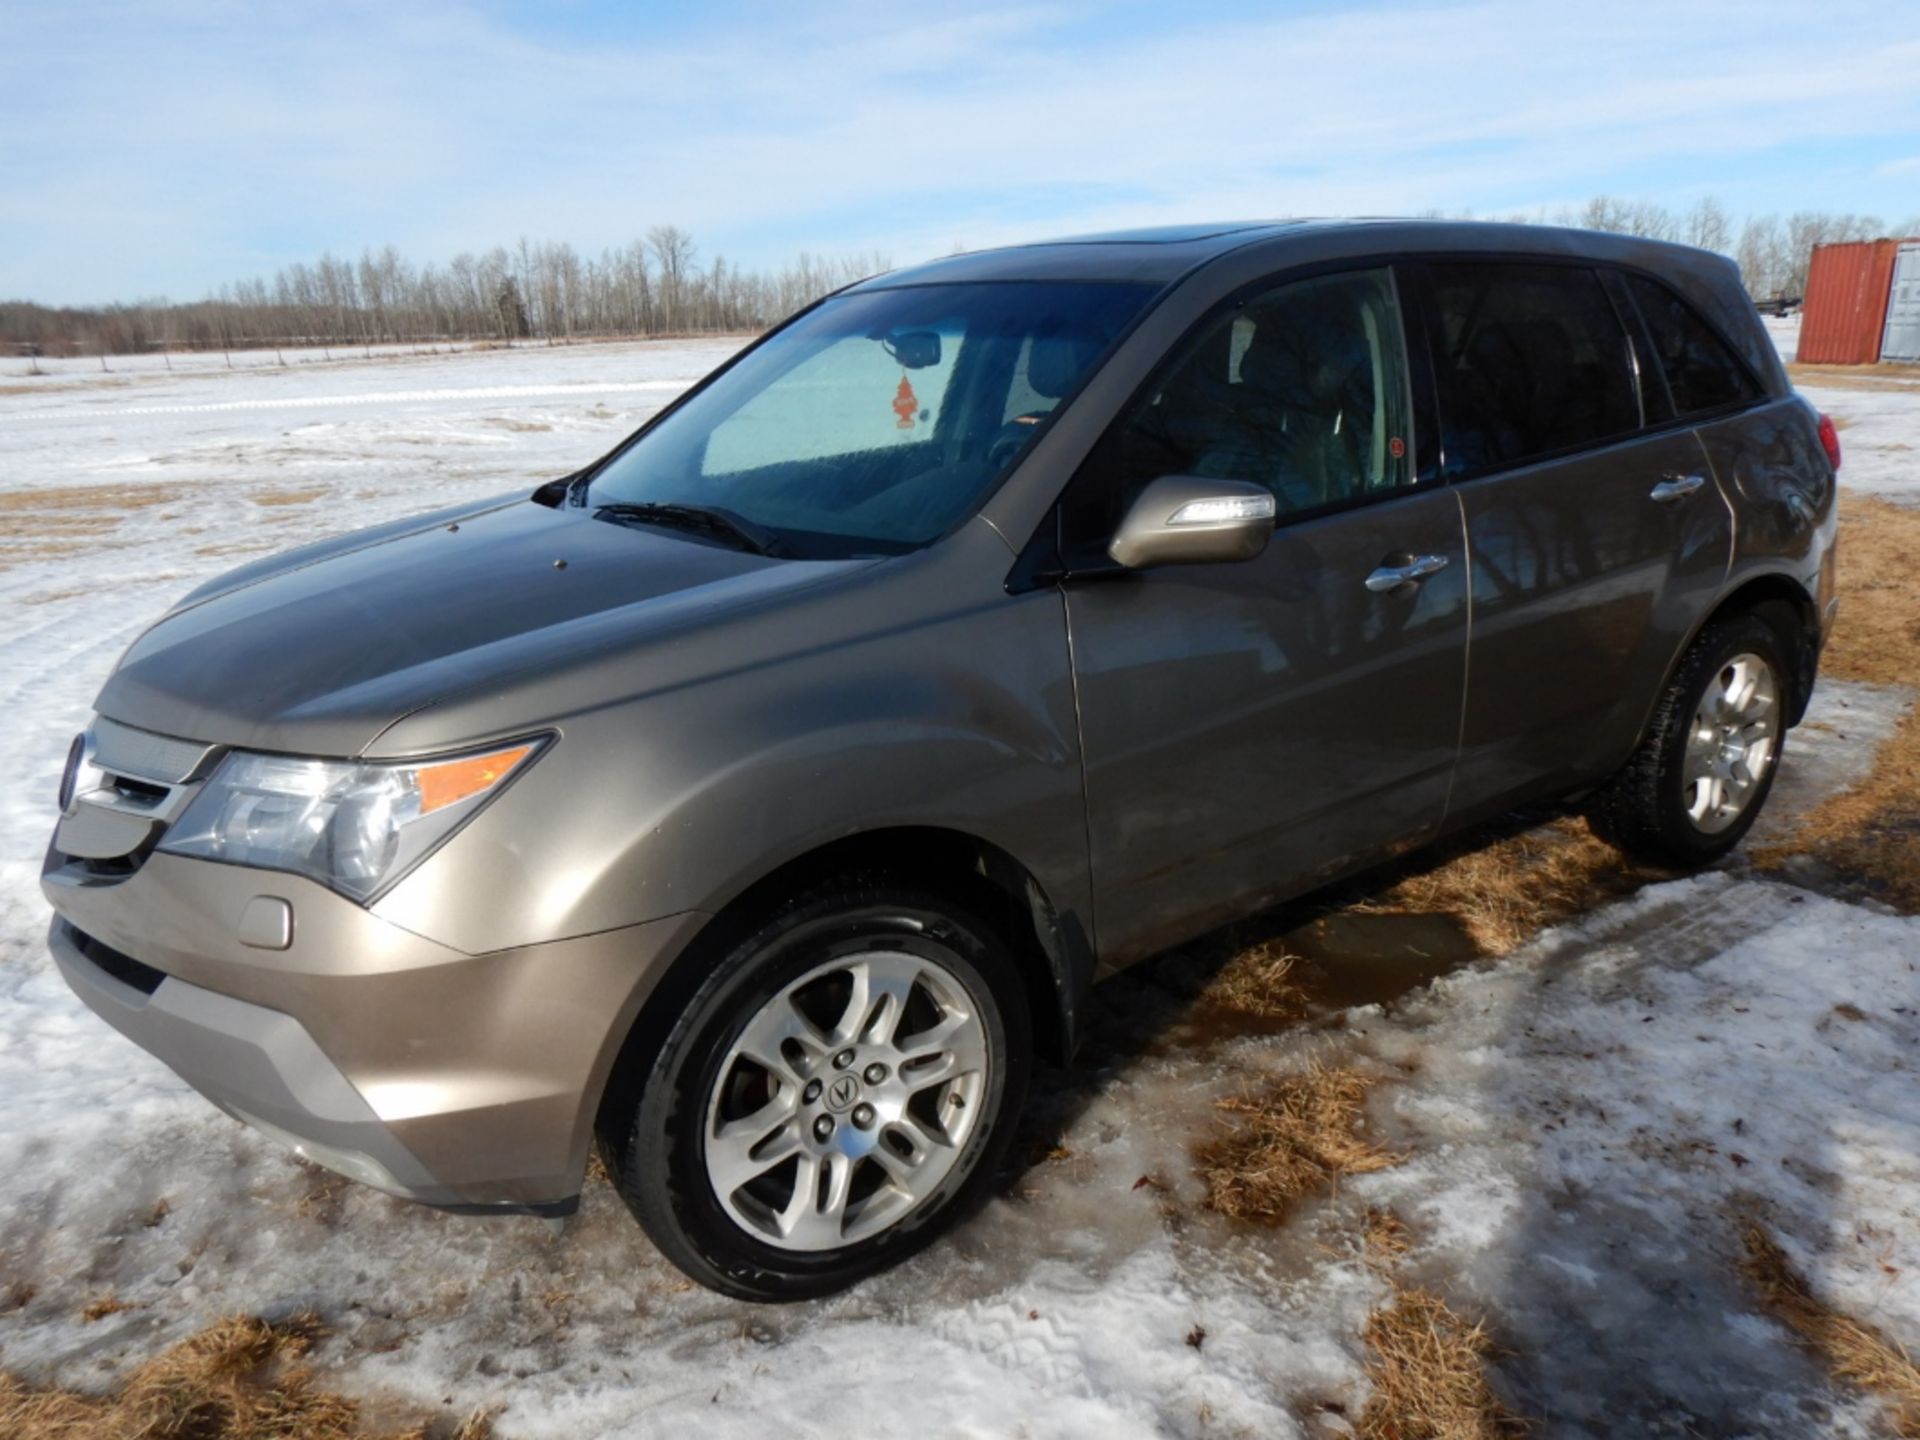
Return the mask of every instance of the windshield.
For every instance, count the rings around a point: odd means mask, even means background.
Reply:
[[[775,334],[608,463],[587,488],[583,503],[608,517],[647,520],[646,506],[700,507],[774,538],[778,553],[803,557],[897,553],[930,543],[969,515],[1124,326],[1146,305],[1156,287],[1129,284],[1019,282],[884,288],[834,298]]]

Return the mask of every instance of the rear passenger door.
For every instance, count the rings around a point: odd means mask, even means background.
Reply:
[[[1487,811],[1605,775],[1630,754],[1673,657],[1728,573],[1732,521],[1698,438],[1684,425],[1650,430],[1640,382],[1640,359],[1613,282],[1592,266],[1528,260],[1431,263],[1421,271],[1441,424],[1442,468],[1462,501],[1471,556],[1472,620],[1468,690],[1454,811]]]
[[[1730,502],[1740,505],[1740,560],[1763,558],[1800,563],[1800,578],[1811,593],[1821,584],[1819,526],[1829,517],[1835,498],[1830,471],[1820,450],[1815,425],[1804,403],[1790,393],[1772,397],[1733,347],[1701,312],[1665,284],[1644,275],[1624,275],[1622,288],[1642,320],[1648,349],[1661,373],[1647,389],[1650,414],[1690,428],[1697,435]]]

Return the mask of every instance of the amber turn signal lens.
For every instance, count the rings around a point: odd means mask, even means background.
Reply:
[[[419,767],[416,772],[420,792],[421,814],[428,814],[488,790],[508,774],[533,751],[533,745],[523,745],[508,750]]]

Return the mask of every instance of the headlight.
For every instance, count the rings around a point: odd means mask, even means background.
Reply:
[[[489,752],[418,763],[347,762],[236,752],[227,755],[158,847],[167,852],[302,874],[364,902],[432,851],[536,755],[541,743],[532,741]]]

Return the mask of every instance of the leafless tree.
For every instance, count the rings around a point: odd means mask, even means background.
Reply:
[[[1684,229],[1686,243],[1702,248],[1727,253],[1732,245],[1732,228],[1730,219],[1718,199],[1712,196],[1706,196],[1699,200],[1687,216]]]
[[[687,317],[684,310],[684,292],[694,259],[695,249],[691,236],[674,225],[654,226],[647,235],[647,245],[657,269],[666,329],[685,329]]]

